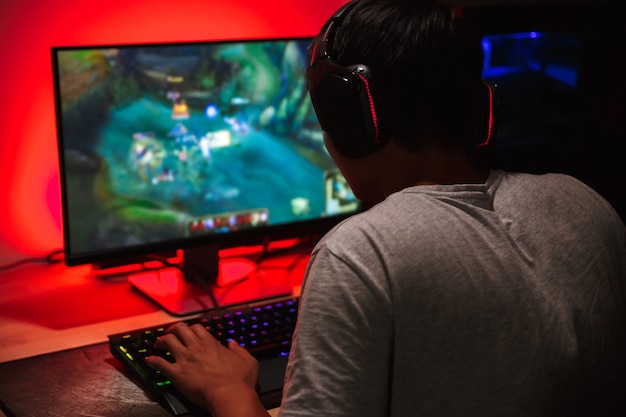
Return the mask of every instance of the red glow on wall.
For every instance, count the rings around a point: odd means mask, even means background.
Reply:
[[[54,115],[50,47],[54,46],[218,39],[228,39],[315,35],[326,20],[346,0],[301,0],[290,2],[282,0],[235,0],[229,1],[207,0],[181,0],[176,2],[159,0],[113,0],[105,2],[70,0],[26,0],[21,2],[3,2],[0,6],[0,51],[4,59],[0,69],[3,91],[0,107],[2,134],[0,145],[0,261],[21,254],[40,254],[62,246],[62,225],[59,193],[55,119]]]

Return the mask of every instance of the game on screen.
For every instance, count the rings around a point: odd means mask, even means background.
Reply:
[[[321,132],[306,89],[304,74],[308,39],[294,40],[125,46],[101,48],[57,48],[54,56],[62,152],[62,175],[65,210],[72,252],[79,253],[178,239],[182,237],[237,231],[249,228],[291,223],[355,211],[359,204],[324,148]]]

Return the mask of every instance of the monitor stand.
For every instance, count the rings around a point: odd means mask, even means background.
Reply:
[[[244,258],[219,259],[218,246],[211,245],[183,250],[182,265],[166,267],[160,269],[140,272],[129,275],[128,280],[134,287],[147,296],[169,313],[176,316],[185,316],[225,307],[291,295],[293,290],[290,285],[278,282],[267,282],[267,277],[262,281],[256,276],[256,263]]]

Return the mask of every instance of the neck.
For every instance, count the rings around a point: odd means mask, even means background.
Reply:
[[[409,153],[405,151],[401,152],[391,152],[389,163],[394,167],[385,178],[382,184],[384,196],[411,186],[446,184],[480,184],[486,181],[488,174],[488,170],[479,170],[475,163],[466,153],[461,151],[455,152],[444,151],[440,149],[431,150]]]

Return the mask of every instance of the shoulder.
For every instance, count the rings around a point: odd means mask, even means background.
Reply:
[[[399,229],[406,228],[406,217],[415,217],[416,212],[420,210],[421,205],[418,200],[424,200],[423,196],[416,194],[411,196],[401,192],[389,197],[385,200],[363,212],[350,217],[333,227],[318,243],[318,247],[324,247],[332,251],[351,252],[354,247],[362,247],[364,243],[373,244],[382,240],[388,236],[392,235]]]
[[[537,175],[529,174],[503,173],[500,182],[494,192],[494,209],[505,224],[515,224],[515,227],[534,231],[529,235],[560,237],[595,245],[602,247],[623,248],[626,231],[623,221],[613,206],[598,192],[582,181],[570,175],[555,173]]]
[[[508,196],[517,200],[527,198],[537,204],[546,203],[554,207],[567,205],[573,210],[596,210],[608,212],[614,211],[613,207],[601,194],[582,181],[568,174],[557,173],[535,174],[521,173],[499,172],[499,178],[498,192],[505,197]]]
[[[536,174],[516,172],[495,171],[494,175],[497,179],[496,180],[500,187],[519,189],[523,189],[540,193],[548,191],[562,190],[565,193],[576,193],[589,194],[594,196],[598,195],[590,187],[580,180],[570,175],[561,173],[554,173]]]

